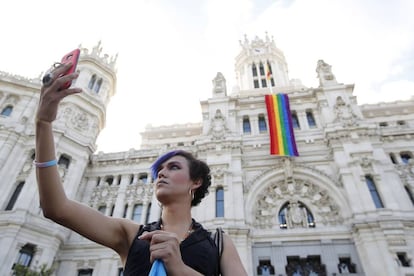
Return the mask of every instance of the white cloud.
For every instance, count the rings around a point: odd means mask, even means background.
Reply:
[[[47,0],[37,1],[21,0],[8,2],[2,6],[1,26],[9,26],[2,29],[2,48],[0,52],[1,70],[32,77],[36,77],[64,53],[81,43],[90,48],[102,39],[103,51],[111,55],[118,53],[118,82],[117,93],[109,103],[106,127],[98,139],[99,150],[110,151],[120,151],[139,146],[139,134],[147,124],[160,125],[200,121],[202,116],[198,100],[204,100],[211,96],[211,81],[219,70],[226,77],[229,93],[234,85],[234,59],[240,50],[238,41],[246,34],[251,41],[255,36],[264,37],[266,30],[275,40],[277,45],[285,54],[288,63],[290,78],[300,78],[304,85],[311,87],[318,86],[315,69],[317,60],[323,59],[332,66],[333,72],[340,83],[355,83],[355,93],[360,104],[372,100],[392,100],[412,94],[413,74],[406,71],[413,70],[414,18],[411,14],[414,9],[414,1],[406,0],[387,1],[323,0],[270,1],[266,0],[204,0],[196,3],[189,0],[182,0],[171,3],[165,0],[141,1],[88,1],[74,0],[69,3],[73,10],[66,11],[67,2]]]

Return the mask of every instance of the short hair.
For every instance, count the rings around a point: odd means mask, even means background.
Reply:
[[[151,169],[152,178],[156,179],[158,175],[158,171],[161,164],[174,156],[182,156],[187,160],[189,168],[190,179],[194,181],[201,180],[201,186],[197,188],[194,192],[194,197],[191,202],[191,206],[197,206],[201,201],[208,193],[208,189],[211,184],[211,180],[210,169],[208,165],[204,162],[194,157],[192,153],[182,150],[173,150],[162,155],[152,164]]]

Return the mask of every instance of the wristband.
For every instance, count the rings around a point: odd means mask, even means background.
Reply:
[[[57,160],[55,159],[50,161],[44,162],[38,162],[34,160],[33,163],[37,168],[45,168],[57,165]]]

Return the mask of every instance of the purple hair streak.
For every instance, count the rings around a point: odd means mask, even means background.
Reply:
[[[150,168],[151,169],[152,179],[156,179],[158,174],[158,170],[162,163],[163,163],[172,157],[184,152],[185,151],[179,150],[173,150],[162,155],[154,162]]]

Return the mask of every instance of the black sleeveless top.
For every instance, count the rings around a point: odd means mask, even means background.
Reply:
[[[204,229],[202,225],[193,220],[193,227],[194,231],[180,244],[180,249],[183,262],[190,267],[204,275],[213,276],[219,275],[218,271],[219,261],[218,250],[211,236],[211,233]],[[141,226],[130,248],[124,270],[124,276],[148,276],[152,265],[150,262],[149,241],[137,239],[144,232],[150,232],[156,230],[160,230],[160,221]]]

